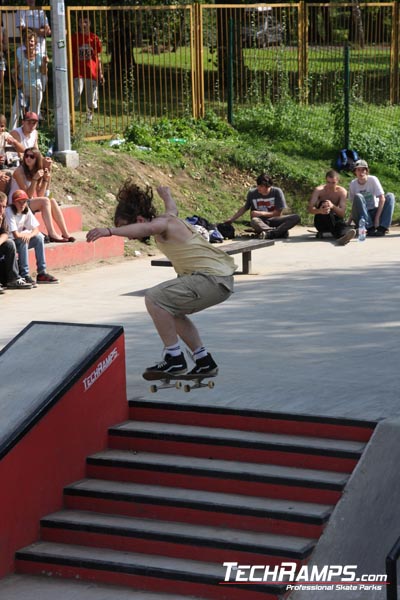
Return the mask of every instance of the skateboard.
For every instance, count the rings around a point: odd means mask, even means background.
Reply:
[[[187,393],[196,388],[207,387],[210,389],[214,388],[216,382],[212,381],[203,382],[204,380],[216,377],[216,375],[205,374],[203,375],[192,375],[188,374],[174,375],[169,375],[167,374],[163,375],[152,373],[145,373],[143,373],[144,380],[153,381],[160,381],[162,384],[152,384],[150,387],[150,392],[155,394],[158,390],[175,387],[177,390],[182,388]],[[182,383],[186,381],[194,382],[192,384]]]

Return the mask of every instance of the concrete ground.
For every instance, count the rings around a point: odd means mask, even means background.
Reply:
[[[399,414],[398,389],[400,278],[399,270],[400,230],[394,227],[389,237],[353,242],[342,248],[327,240],[317,241],[305,228],[298,228],[290,239],[253,253],[253,268],[258,275],[236,276],[236,291],[229,301],[193,316],[203,335],[203,340],[219,364],[220,372],[214,390],[202,389],[187,394],[170,390],[159,391],[157,398],[199,401],[205,404],[278,410],[369,419],[378,419]],[[0,297],[2,320],[0,331],[0,348],[8,342],[32,320],[108,324],[122,324],[125,330],[128,398],[149,397],[148,384],[141,378],[142,371],[161,357],[161,345],[145,310],[143,296],[145,289],[174,275],[172,268],[150,267],[150,258],[140,258],[61,274],[61,285],[41,286],[27,291],[8,291]]]
[[[400,453],[397,449],[400,423],[399,377],[400,281],[399,265],[400,229],[394,228],[388,237],[351,243],[341,248],[327,240],[317,241],[306,229],[298,228],[288,241],[277,242],[274,246],[256,251],[253,256],[253,268],[258,275],[236,276],[236,293],[227,302],[194,316],[205,341],[221,368],[214,390],[202,389],[186,394],[180,390],[164,390],[152,396],[141,372],[161,356],[161,346],[144,306],[143,295],[146,288],[174,276],[172,268],[150,267],[150,258],[143,258],[62,274],[62,284],[25,291],[9,291],[0,298],[1,313],[0,348],[32,320],[123,325],[126,337],[127,382],[128,398],[145,398],[289,412],[377,420],[388,419],[386,429],[381,429],[351,483],[352,494],[362,511],[344,501],[321,544],[331,547],[331,552],[315,558],[329,564],[357,563],[364,573],[384,573],[384,557],[400,531],[398,504],[397,467]],[[13,577],[0,583],[0,599],[14,600],[34,597],[24,595],[26,585]],[[65,599],[103,600],[102,590],[92,594],[80,587],[66,593]],[[383,589],[378,592],[335,593],[347,600],[384,599]],[[40,361],[40,349],[33,349]],[[49,587],[49,598],[55,592]]]

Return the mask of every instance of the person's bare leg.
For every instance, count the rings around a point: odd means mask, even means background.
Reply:
[[[177,333],[175,317],[165,310],[153,302],[147,297],[145,297],[145,302],[147,310],[152,319],[158,333],[165,347],[166,346],[171,346],[178,343],[178,335]]]
[[[63,214],[61,209],[54,198],[50,198],[51,208],[51,213],[54,220],[58,226],[61,232],[63,238],[68,239],[70,235],[66,226]]]
[[[197,349],[203,346],[198,330],[192,321],[186,316],[180,317],[175,317],[176,330],[179,336],[192,352]]]
[[[50,202],[49,198],[35,198],[30,201],[30,207],[32,211],[40,211],[42,214],[43,220],[47,229],[48,234],[51,238],[56,239],[61,241],[62,237],[57,233],[54,227],[52,218]]]

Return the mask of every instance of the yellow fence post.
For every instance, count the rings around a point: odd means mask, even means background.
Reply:
[[[298,3],[298,37],[299,41],[298,48],[298,67],[299,75],[298,79],[299,85],[299,98],[301,103],[306,104],[308,103],[308,59],[307,55],[308,47],[307,43],[308,31],[308,18],[307,7],[304,0]]]
[[[399,6],[397,2],[393,2],[392,9],[392,32],[390,66],[391,70],[390,85],[390,104],[398,104],[399,100],[399,34],[400,30],[399,25]]]

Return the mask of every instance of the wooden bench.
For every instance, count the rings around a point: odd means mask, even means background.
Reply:
[[[251,259],[251,251],[274,245],[274,241],[258,239],[250,239],[243,241],[239,241],[222,245],[218,247],[224,251],[229,255],[242,254],[242,274],[252,274]],[[159,258],[151,260],[151,266],[172,266],[171,262],[165,258]]]

